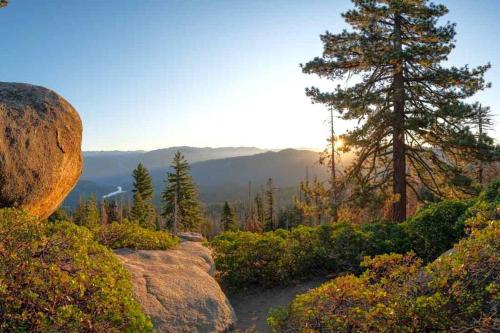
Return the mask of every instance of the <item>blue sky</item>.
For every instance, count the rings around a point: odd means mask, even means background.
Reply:
[[[88,150],[146,150],[179,145],[204,146],[255,146],[269,148],[302,147],[322,148],[325,144],[327,111],[320,105],[312,105],[304,93],[305,86],[318,85],[326,88],[333,84],[301,73],[299,64],[311,59],[323,51],[318,35],[326,30],[337,32],[345,26],[339,14],[352,6],[348,0],[308,1],[234,1],[74,0],[11,0],[8,7],[0,11],[2,42],[0,57],[0,80],[33,83],[54,89],[71,102],[79,112],[84,124],[83,149]],[[445,19],[457,23],[457,47],[450,57],[450,63],[457,65],[469,64],[473,66],[489,62],[493,65],[487,76],[493,87],[475,98],[500,113],[500,0],[449,0],[440,2],[449,6],[450,12]],[[338,123],[337,132],[343,132],[348,124]]]

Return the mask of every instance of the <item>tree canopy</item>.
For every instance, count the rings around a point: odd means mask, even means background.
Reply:
[[[454,47],[455,25],[449,22],[438,26],[438,19],[448,12],[446,6],[430,3],[424,0],[353,0],[355,8],[347,11],[342,16],[352,29],[336,34],[328,32],[320,36],[324,46],[323,54],[302,66],[304,73],[313,74],[332,80],[347,80],[346,85],[338,85],[334,91],[326,92],[314,87],[306,89],[306,94],[311,97],[313,102],[325,104],[338,110],[343,120],[358,120],[358,125],[343,136],[344,150],[354,150],[358,156],[348,171],[347,178],[354,186],[356,196],[372,200],[375,195],[384,195],[393,200],[393,218],[399,222],[406,218],[407,187],[419,197],[419,187],[424,187],[439,197],[468,192],[471,184],[459,162],[461,148],[460,139],[471,134],[464,121],[474,115],[475,109],[463,101],[488,86],[483,77],[490,65],[475,67],[444,67],[443,63]]]

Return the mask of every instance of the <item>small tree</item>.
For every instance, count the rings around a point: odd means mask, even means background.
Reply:
[[[61,206],[53,213],[49,216],[48,220],[52,222],[59,221],[70,221],[70,219],[69,215],[67,211],[64,207]]]
[[[107,215],[107,219],[108,223],[118,222],[122,223],[121,210],[121,209],[115,199],[110,201],[105,201],[105,208]]]
[[[483,107],[480,103],[475,103],[472,107],[471,115],[466,121],[467,127],[463,134],[457,138],[463,156],[465,168],[469,165],[473,165],[473,176],[481,187],[485,182],[485,167],[492,163],[498,162],[500,157],[500,151],[499,146],[495,144],[494,139],[489,136],[487,132],[492,129],[493,125],[491,110],[489,107]]]
[[[144,167],[142,163],[139,163],[132,173],[134,181],[133,182],[133,205],[130,214],[130,218],[137,221],[141,226],[152,229],[155,228],[156,220],[156,212],[151,201],[154,194],[152,180],[148,170]]]
[[[173,171],[167,174],[167,185],[166,190],[161,194],[164,202],[164,207],[162,215],[166,218],[167,227],[175,232],[178,230],[198,230],[202,221],[201,206],[197,197],[197,189],[189,172],[190,168],[188,163],[179,151],[175,154],[171,167]]]
[[[264,223],[265,218],[265,214],[263,200],[261,195],[259,194],[258,193],[255,197],[254,202],[255,200],[256,213],[257,219],[260,224]]]
[[[225,231],[233,231],[237,229],[235,213],[227,201],[223,204],[223,208],[221,216],[221,224],[224,232]]]
[[[267,188],[265,192],[266,202],[266,206],[265,219],[263,223],[264,228],[264,231],[271,231],[275,229],[276,223],[275,218],[276,214],[275,213],[274,190],[272,178],[269,178],[267,184]]]
[[[154,193],[153,189],[152,180],[148,170],[144,166],[142,163],[139,163],[133,171],[133,188],[132,193],[139,193],[144,201],[148,201],[152,199]]]
[[[99,225],[100,219],[99,211],[97,205],[97,201],[95,196],[91,195],[85,200],[81,197],[73,214],[73,219],[75,224],[82,226],[88,227],[89,228],[93,228]]]

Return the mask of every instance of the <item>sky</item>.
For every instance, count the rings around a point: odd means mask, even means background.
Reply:
[[[303,92],[306,87],[313,85],[328,89],[336,84],[301,73],[299,65],[321,54],[323,48],[318,36],[325,31],[339,32],[346,26],[339,14],[352,7],[349,0],[308,1],[276,0],[233,1],[107,0],[10,0],[9,7],[0,10],[1,43],[0,52],[0,81],[30,83],[51,88],[66,98],[79,112],[84,125],[83,150],[148,150],[181,145],[205,147],[248,146],[267,148],[307,148],[321,149],[326,145],[328,113],[324,106],[312,104]],[[494,109],[496,129],[500,123],[500,75],[500,0],[435,0],[448,6],[450,12],[444,19],[457,23],[457,46],[449,58],[450,64],[476,66],[490,62],[492,66],[486,77],[492,84],[492,88],[477,95],[474,99]],[[336,124],[336,133],[342,133],[350,125],[339,120]],[[500,131],[493,131],[493,136],[500,140]]]

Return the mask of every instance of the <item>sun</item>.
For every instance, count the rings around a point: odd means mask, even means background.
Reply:
[[[335,150],[341,149],[343,147],[344,143],[342,139],[339,138],[335,141],[334,146]]]

